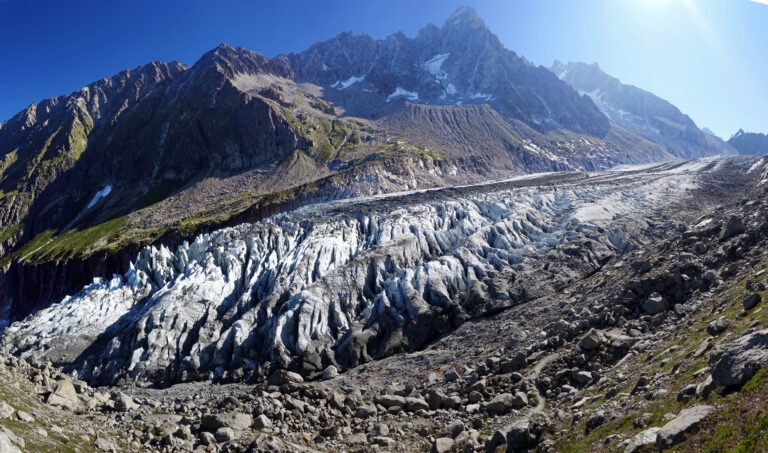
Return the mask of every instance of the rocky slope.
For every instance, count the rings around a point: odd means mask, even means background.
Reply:
[[[597,64],[572,63],[564,64],[556,60],[550,69],[561,79],[568,83],[581,93],[589,96],[603,113],[613,122],[628,130],[664,147],[668,151],[679,158],[690,158],[714,155],[727,155],[736,154],[735,150],[714,135],[700,130],[692,120],[675,106],[651,93],[630,85],[624,85],[617,79],[603,72]]]
[[[379,41],[363,35],[343,34],[301,52],[269,59],[251,50],[223,45],[203,55],[193,66],[156,62],[101,80],[68,95],[36,103],[0,125],[0,305],[7,317],[17,318],[60,297],[95,277],[125,272],[129,256],[148,243],[177,244],[201,232],[236,223],[254,212],[274,212],[286,206],[400,190],[481,182],[527,172],[606,169],[614,165],[669,160],[675,157],[658,145],[608,121],[588,97],[584,97],[546,70],[505,49],[471,9],[461,8],[442,27],[428,26],[412,39],[400,33]]]
[[[742,130],[740,130],[728,140],[728,144],[739,151],[741,154],[756,155],[768,154],[768,135],[757,133],[747,133]]]

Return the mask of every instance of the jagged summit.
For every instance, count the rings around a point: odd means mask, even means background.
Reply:
[[[730,139],[738,138],[746,134],[746,133],[743,129],[739,129],[736,133],[732,135]]]
[[[486,28],[486,25],[484,21],[471,6],[461,6],[445,20],[442,28],[448,30],[459,27],[477,29]]]

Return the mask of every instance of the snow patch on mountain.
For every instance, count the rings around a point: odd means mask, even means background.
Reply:
[[[355,84],[361,82],[365,80],[365,75],[357,77],[353,76],[343,81],[338,81],[331,86],[338,89],[342,90],[346,89]]]
[[[419,97],[418,93],[406,90],[403,88],[398,86],[394,92],[387,97],[387,103],[397,98],[401,97],[406,99],[410,101],[418,101]]]
[[[93,207],[97,202],[103,198],[105,198],[110,194],[112,190],[112,186],[111,185],[107,185],[107,186],[97,192],[89,203],[86,209],[87,210]]]

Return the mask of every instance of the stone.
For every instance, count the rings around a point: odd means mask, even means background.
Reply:
[[[97,437],[93,444],[96,449],[100,451],[109,452],[114,452],[118,451],[115,442],[110,439],[103,437]]]
[[[430,410],[436,410],[442,407],[443,403],[446,399],[446,394],[439,390],[431,390],[427,397],[427,401]]]
[[[448,382],[452,382],[457,381],[460,377],[459,373],[453,368],[451,368],[445,372],[444,377],[445,381]]]
[[[443,434],[455,439],[464,431],[464,425],[462,421],[456,420],[447,426],[443,432]]]
[[[517,392],[516,394],[504,393],[497,395],[489,401],[481,405],[483,409],[488,412],[505,413],[513,408],[525,407],[528,403],[527,396],[521,392]]]
[[[682,442],[687,434],[697,428],[702,421],[715,409],[711,406],[705,405],[697,405],[683,410],[672,420],[666,424],[658,431],[656,442],[658,448],[664,450],[672,447]]]
[[[371,417],[377,414],[377,410],[375,406],[371,405],[362,405],[357,408],[355,413],[355,417],[364,419]]]
[[[232,412],[227,413],[213,414],[202,415],[201,419],[200,426],[201,431],[215,432],[220,428],[226,427],[235,430],[245,430],[250,428],[253,423],[253,421],[251,414]]]
[[[436,439],[432,447],[431,452],[434,453],[447,453],[451,452],[454,448],[454,440],[451,438],[444,437]]]
[[[409,412],[415,412],[419,410],[429,410],[429,406],[427,402],[423,398],[411,397],[406,397],[406,403],[405,410]]]
[[[744,298],[742,302],[745,311],[749,311],[758,305],[762,300],[761,294],[755,293]]]
[[[62,379],[57,381],[54,391],[49,395],[46,401],[48,405],[67,407],[71,409],[76,408],[79,400],[73,385],[69,380]]]
[[[9,405],[4,401],[0,401],[0,419],[10,418],[10,417],[14,415],[15,410]]]
[[[375,403],[380,405],[388,409],[392,407],[400,407],[402,408],[406,406],[406,400],[404,397],[396,395],[380,395],[374,398]]]
[[[272,423],[270,419],[265,415],[261,414],[254,419],[253,423],[253,427],[258,430],[266,430],[272,428]]]
[[[217,429],[214,435],[217,441],[221,443],[230,441],[235,439],[236,435],[235,431],[231,428],[227,427],[222,427]]]
[[[732,237],[736,236],[745,232],[745,226],[742,219],[739,217],[734,215],[729,218],[729,220],[720,236],[720,241],[724,241]]]
[[[639,433],[634,436],[626,445],[623,453],[636,453],[642,450],[656,445],[657,434],[660,429],[659,427],[653,427]]]
[[[588,417],[586,421],[586,425],[589,430],[592,430],[604,424],[606,420],[606,413],[602,410],[597,410]]]
[[[268,382],[268,386],[281,386],[285,384],[293,383],[294,384],[299,383],[303,383],[304,381],[303,377],[297,373],[281,369],[276,371],[269,377]]]
[[[578,343],[579,347],[587,351],[590,351],[599,348],[602,343],[602,339],[598,331],[593,328],[588,331],[585,335]]]
[[[718,347],[711,355],[709,361],[711,368],[712,379],[715,386],[739,386],[751,379],[758,370],[768,365],[768,329],[754,332],[743,336],[723,347]]]
[[[35,421],[35,417],[31,415],[31,414],[27,412],[22,410],[18,410],[17,412],[16,410],[16,415],[19,420],[25,422],[30,423]]]
[[[5,453],[21,453],[21,450],[17,446],[13,444],[9,436],[4,432],[0,429],[0,452]]]
[[[348,436],[344,439],[344,443],[348,445],[363,445],[368,443],[368,439],[366,433],[355,433]]]
[[[727,330],[729,326],[729,322],[725,320],[721,319],[717,319],[710,322],[707,327],[707,332],[712,336],[716,336]]]
[[[651,315],[659,314],[669,309],[668,304],[664,297],[658,294],[654,294],[645,301],[643,302],[642,307],[645,312]]]
[[[114,404],[114,408],[119,411],[124,412],[137,410],[140,406],[129,396],[121,392],[117,392],[112,396],[112,400]]]
[[[585,384],[591,381],[593,377],[591,372],[586,371],[580,371],[576,373],[575,373],[573,377],[574,381],[581,384]]]
[[[325,368],[322,374],[322,379],[325,380],[333,379],[339,375],[338,369],[334,366],[333,365],[329,365],[329,366]]]
[[[200,433],[200,438],[203,444],[208,445],[213,445],[216,443],[216,439],[213,433],[207,432],[208,431],[204,431]]]

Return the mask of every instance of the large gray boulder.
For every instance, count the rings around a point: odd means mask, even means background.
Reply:
[[[636,453],[646,447],[651,447],[657,444],[656,443],[658,432],[661,428],[657,427],[653,427],[637,434],[625,445],[624,453]]]
[[[720,238],[721,242],[738,235],[745,232],[745,226],[742,219],[737,216],[731,216],[722,233]]]
[[[666,424],[658,431],[656,441],[657,447],[662,450],[670,448],[680,443],[684,440],[686,435],[698,427],[701,422],[715,409],[711,406],[705,405],[696,405],[681,411],[678,416]]]
[[[583,338],[579,341],[578,345],[583,349],[588,351],[596,349],[603,343],[603,339],[599,332],[593,328],[588,331]]]
[[[754,332],[743,336],[726,346],[717,348],[712,354],[709,360],[713,382],[716,386],[738,386],[742,385],[752,378],[757,371],[768,365],[768,329]]]
[[[54,391],[49,395],[46,401],[49,405],[69,407],[71,410],[77,407],[79,402],[78,399],[77,394],[72,383],[68,380],[62,379],[57,381]]]
[[[0,432],[0,452],[5,453],[22,453],[17,446],[13,444],[9,436],[5,434],[1,429]]]
[[[226,427],[236,430],[245,430],[251,427],[253,420],[250,414],[230,412],[232,413],[227,413],[203,415],[200,424],[200,430],[215,433],[218,429]]]

